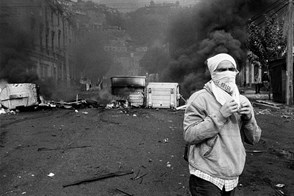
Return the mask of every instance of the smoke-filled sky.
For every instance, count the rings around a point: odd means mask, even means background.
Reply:
[[[209,79],[209,73],[207,75],[205,61],[209,56],[223,52],[231,54],[238,61],[238,67],[240,70],[245,63],[247,50],[246,48],[247,34],[247,22],[250,17],[260,13],[274,1],[267,0],[206,0],[201,2],[194,7],[194,8],[181,13],[172,19],[168,38],[171,48],[171,54],[174,60],[169,65],[168,69],[165,68],[165,74],[170,81],[176,81],[182,83],[182,88],[188,96],[193,91],[202,88],[203,84]]]
[[[97,3],[105,4],[110,7],[117,8],[119,11],[124,12],[128,12],[133,11],[141,7],[144,7],[145,5],[149,5],[151,0],[90,0]],[[156,3],[174,3],[177,1],[179,1],[180,5],[183,6],[188,6],[193,5],[201,1],[202,0],[152,0]]]
[[[249,17],[259,13],[275,0],[179,0],[180,4],[187,3],[197,3],[197,6],[184,11],[173,18],[170,18],[169,34],[167,36],[167,41],[169,42],[172,59],[168,65],[164,63],[161,74],[166,76],[166,82],[168,80],[181,83],[183,88],[188,94],[192,91],[200,87],[205,80],[205,66],[204,62],[206,58],[213,54],[221,52],[227,52],[233,55],[237,60],[239,65],[243,65],[246,55],[246,49],[244,44],[247,38],[246,23]],[[31,64],[24,50],[19,51],[16,49],[23,49],[32,47],[29,43],[23,41],[26,34],[21,33],[21,36],[14,36],[19,39],[8,40],[4,35],[0,37],[1,46],[5,46],[6,50],[2,49],[0,54],[1,70],[0,76],[10,82],[15,82],[16,79],[23,78],[20,82],[37,80],[26,71],[30,69]],[[125,8],[134,6],[144,3],[150,4],[150,0],[91,0],[96,2],[115,5]],[[7,33],[11,32],[18,33],[22,31],[17,27],[10,27],[13,29],[6,32]],[[168,0],[154,0],[155,3],[166,2],[176,2],[176,0],[172,1]],[[91,60],[95,63],[97,59],[86,58]],[[18,73],[17,78],[15,73]]]
[[[128,3],[133,4],[133,3],[141,5],[141,4],[145,4],[147,5],[149,4],[151,0],[92,0],[93,2],[109,4],[120,4],[124,3],[126,4]],[[174,2],[179,1],[180,5],[187,5],[194,4],[196,2],[202,1],[200,0],[152,0],[156,3],[176,3]]]

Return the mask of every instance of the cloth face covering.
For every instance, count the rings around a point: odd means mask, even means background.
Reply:
[[[235,81],[237,73],[238,72],[227,71],[223,71],[225,72],[213,72],[213,74],[211,76],[212,80],[215,84],[216,85],[220,88],[227,92],[227,93],[232,94],[235,89],[236,86]]]
[[[231,100],[234,99],[240,108],[240,100],[239,96],[240,96],[238,88],[235,82],[236,76],[238,72],[233,71],[229,71],[217,72],[215,71],[218,65],[223,61],[230,61],[236,69],[236,63],[234,59],[230,55],[223,53],[210,57],[207,61],[208,68],[210,72],[212,80],[211,84],[212,86],[212,91],[218,102],[222,105],[226,102]]]

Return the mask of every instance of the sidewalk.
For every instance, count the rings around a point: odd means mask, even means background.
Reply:
[[[269,95],[268,91],[260,91],[260,93],[259,94],[255,94],[255,90],[248,88],[240,88],[240,93],[245,96],[252,102],[253,106],[255,106],[266,109],[271,109],[275,110],[284,109],[294,112],[294,106],[288,106],[283,103],[279,103],[275,102],[272,100],[273,95],[271,93],[270,97],[271,99],[269,99]]]
[[[268,91],[260,91],[260,93],[256,94],[255,95],[255,90],[249,89],[241,89],[240,92],[242,94],[248,98],[248,99],[253,100],[269,100],[269,95]],[[271,93],[271,97],[272,99],[272,95]]]

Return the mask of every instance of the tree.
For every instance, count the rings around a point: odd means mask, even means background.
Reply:
[[[284,21],[278,18],[277,16],[273,17],[265,16],[265,21],[262,28],[254,22],[249,23],[248,28],[248,43],[247,41],[248,48],[253,54],[254,58],[249,58],[249,60],[259,61],[265,70],[268,68],[268,62],[272,59],[280,58],[284,56],[287,43],[286,42],[286,38],[284,35],[283,29]]]

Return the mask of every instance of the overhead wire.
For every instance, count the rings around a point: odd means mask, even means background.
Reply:
[[[248,23],[253,22],[257,23],[257,25],[259,25],[263,23],[264,21],[264,16],[267,15],[270,17],[271,17],[283,10],[288,4],[287,0],[282,2],[278,2],[280,3],[278,5],[273,7],[274,8],[269,9],[265,12],[262,13],[255,17],[255,19],[249,19]]]
[[[271,14],[267,16],[271,17],[277,14],[282,11],[283,11],[283,9],[289,4],[287,3],[281,7],[277,10]],[[263,21],[261,21],[256,24],[259,25],[263,23]],[[284,11],[284,13],[285,13],[285,12]]]
[[[274,5],[278,3],[280,4],[282,3],[281,0],[276,0],[276,1],[269,5],[264,9],[262,9],[264,10],[260,12],[263,14],[257,14],[249,19],[253,20],[251,21],[253,21],[259,18],[265,14],[276,8],[276,5]],[[288,0],[282,0],[285,2]]]
[[[288,5],[288,1],[286,0],[285,0],[282,2],[281,0],[277,0],[266,8],[264,12],[263,10],[260,14],[254,16],[249,19],[252,23],[253,22],[257,20],[261,17],[262,17],[268,13],[270,13],[272,11],[277,9],[280,10],[280,6],[283,7],[286,5]]]

